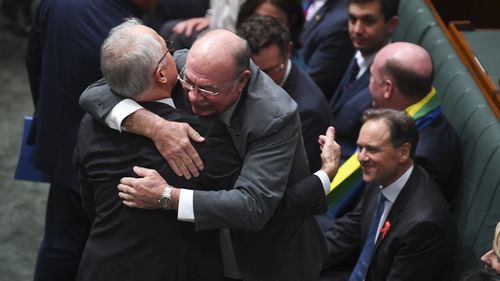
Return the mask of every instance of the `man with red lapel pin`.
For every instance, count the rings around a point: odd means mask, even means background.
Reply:
[[[326,233],[330,251],[328,260],[325,264],[321,280],[373,281],[378,280],[445,280],[452,267],[456,236],[456,229],[446,201],[437,185],[426,171],[413,161],[418,140],[418,132],[414,121],[404,112],[391,109],[371,109],[364,112],[362,120],[363,124],[359,133],[357,143],[364,181],[368,183],[365,189],[363,196],[355,209],[333,223]]]

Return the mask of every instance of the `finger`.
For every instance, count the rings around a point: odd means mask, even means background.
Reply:
[[[135,178],[131,177],[124,177],[120,179],[120,184],[122,184],[128,186],[133,186],[133,182],[135,181]]]
[[[127,207],[138,208],[138,205],[134,202],[127,201],[123,201],[123,204],[127,206]]]
[[[180,161],[177,161],[178,168],[179,168],[183,176],[187,179],[191,179],[192,175],[188,168],[187,167],[184,162]]]
[[[169,165],[173,171],[177,176],[183,176],[183,175],[177,164],[177,162],[173,159],[169,158],[168,160],[167,158],[167,161]]]
[[[183,162],[186,168],[192,176],[197,177],[199,176],[199,171],[195,164],[188,154],[186,153],[187,154],[183,155]]]
[[[177,23],[172,30],[176,33],[179,34],[183,34],[185,27],[185,22],[183,21],[178,23]]]
[[[333,141],[335,137],[335,129],[331,126],[329,127],[328,128],[326,132],[326,138],[327,140],[331,140]]]
[[[192,24],[190,24],[186,26],[184,32],[184,34],[188,37],[192,35],[194,25]]]
[[[206,139],[205,138],[201,136],[198,132],[191,127],[192,126],[187,125],[188,137],[192,140],[196,142],[202,142]]]
[[[134,166],[133,169],[137,176],[142,177],[146,177],[146,176],[154,174],[157,171],[153,169],[150,169],[138,166]]]
[[[121,198],[123,200],[127,200],[128,198],[128,194],[123,192],[119,192],[118,194],[119,198]]]

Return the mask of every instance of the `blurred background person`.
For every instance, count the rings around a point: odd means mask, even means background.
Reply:
[[[308,0],[305,6],[306,20],[301,37],[302,48],[298,52],[300,64],[313,79],[322,91],[328,101],[340,82],[348,66],[354,52],[354,48],[349,37],[348,28],[348,0]],[[301,47],[297,44],[296,48]]]
[[[123,19],[131,16],[138,17],[154,7],[156,0],[135,0],[131,1],[111,0],[42,0],[35,15],[27,47],[26,64],[35,110],[31,130],[32,141],[34,145],[34,165],[46,174],[50,180],[50,188],[46,211],[45,232],[39,251],[33,280],[74,280],[90,227],[90,223],[81,206],[80,188],[77,170],[72,161],[78,127],[84,113],[78,104],[79,96],[88,85],[102,77],[99,64],[100,47],[110,29],[122,23]]]
[[[246,39],[250,47],[252,54],[252,59],[257,66],[272,78],[274,82],[282,87],[297,103],[302,126],[302,134],[309,164],[309,168],[311,172],[315,172],[321,167],[320,150],[318,143],[318,138],[326,129],[329,125],[330,119],[326,100],[321,91],[310,77],[291,60],[293,49],[293,44],[290,40],[290,33],[284,23],[276,18],[268,16],[252,16],[239,25],[237,32],[241,36]]]

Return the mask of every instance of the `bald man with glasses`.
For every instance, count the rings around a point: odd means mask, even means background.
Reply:
[[[133,134],[122,134],[93,120],[88,114],[84,116],[78,134],[75,159],[80,172],[82,204],[92,223],[89,238],[85,246],[77,277],[79,281],[119,280],[124,281],[131,280],[153,281],[161,279],[184,281],[207,281],[224,280],[222,263],[217,230],[195,231],[194,224],[178,221],[174,211],[154,210],[141,210],[123,205],[116,188],[121,178],[134,176],[133,164],[158,170],[170,184],[190,189],[204,190],[218,188],[230,188],[240,172],[241,160],[224,124],[216,119],[197,116],[188,111],[176,109],[171,96],[177,82],[177,68],[170,53],[174,48],[169,41],[164,42],[156,32],[134,20],[128,20],[112,30],[102,47],[101,56],[101,68],[110,88],[123,96],[139,102],[142,106],[168,120],[188,123],[206,138],[206,142],[194,145],[206,165],[204,170],[199,177],[188,180],[175,175],[149,139]]]
[[[296,102],[250,61],[251,52],[245,40],[226,30],[214,30],[206,33],[196,41],[190,51],[177,51],[174,55],[178,69],[183,69],[181,79],[190,84],[181,91],[176,87],[183,87],[181,82],[174,87],[173,95],[176,105],[188,96],[189,102],[187,109],[200,116],[212,116],[224,122],[243,162],[241,173],[230,190],[209,191],[189,190],[180,186],[171,186],[155,170],[140,168],[133,169],[140,178],[123,177],[118,188],[124,204],[130,207],[148,209],[160,208],[177,211],[178,220],[192,222],[196,230],[220,229],[220,241],[225,278],[240,280],[317,280],[327,251],[325,240],[313,215],[323,212],[326,208],[325,191],[321,188],[308,189],[303,186],[321,185],[320,179],[315,176],[308,177],[309,171],[301,134],[301,127]],[[196,141],[201,139],[188,125],[166,121],[126,99],[115,96],[103,85],[92,85],[82,96],[80,104],[96,118],[101,120],[112,114],[110,119],[117,121],[109,126],[146,136],[152,139],[160,151],[174,147],[186,142],[187,131]],[[166,156],[171,168],[188,177],[197,176],[202,160],[188,149],[176,159]],[[328,132],[323,150],[325,160],[321,170],[331,178],[338,168],[339,148],[334,141],[333,127]]]

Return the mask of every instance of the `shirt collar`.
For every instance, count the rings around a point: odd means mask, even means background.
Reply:
[[[176,108],[175,104],[174,103],[172,98],[164,98],[162,99],[154,100],[154,102],[157,102],[166,104],[174,108]]]
[[[391,201],[389,202],[394,203],[399,194],[408,180],[413,170],[414,166],[413,163],[408,170],[394,182],[388,186],[384,188],[380,186],[382,194],[385,196],[386,200]]]
[[[240,100],[243,93],[241,93],[236,102],[232,105],[225,111],[221,114],[219,115],[218,119],[222,121],[226,124],[226,126],[230,127],[230,122],[233,114]]]
[[[356,79],[359,79],[365,72],[370,70],[368,69],[372,63],[376,53],[371,54],[367,56],[363,56],[359,50],[357,50],[355,54],[355,58],[360,70],[359,71],[357,76]]]
[[[287,62],[287,66],[285,72],[285,74],[280,84],[281,87],[283,87],[283,86],[286,82],[288,78],[291,71],[292,63],[290,59],[288,59]]]

